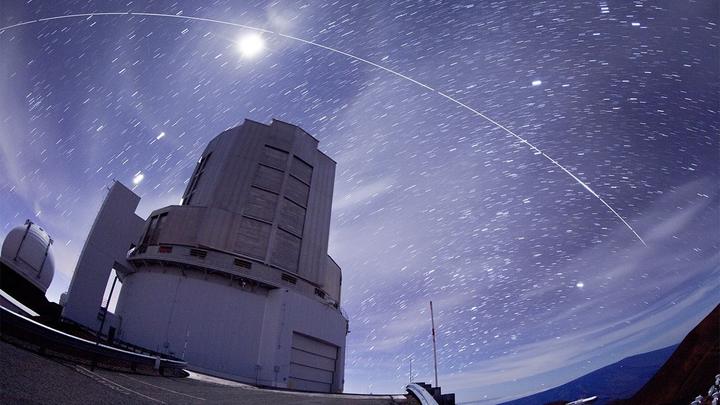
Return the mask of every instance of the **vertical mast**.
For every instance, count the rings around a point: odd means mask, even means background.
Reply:
[[[434,317],[432,301],[430,301],[430,310],[431,314],[432,332],[433,346],[434,364],[434,368],[435,384],[436,388],[438,386],[437,365],[437,360],[436,341],[436,337],[434,321]]]
[[[410,357],[410,377],[409,382],[411,385],[413,381],[413,377],[412,362],[412,357]]]

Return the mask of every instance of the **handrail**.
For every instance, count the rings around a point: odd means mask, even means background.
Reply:
[[[10,303],[26,313],[32,316],[39,316],[39,314],[30,308],[26,306],[4,291],[0,289],[0,296],[10,302]]]
[[[180,359],[165,353],[156,352],[141,346],[136,345],[120,340],[114,340],[111,347],[115,349],[122,350],[155,358],[160,355],[162,359],[179,361]],[[93,335],[97,335],[97,330],[94,330],[84,325],[78,323],[68,318],[61,318],[62,323],[70,325],[74,328],[79,329],[85,332]],[[77,337],[76,335],[70,335]]]
[[[418,384],[413,383],[406,386],[406,390],[412,394],[420,401],[421,405],[438,405],[437,401],[433,397],[427,390]]]
[[[131,352],[77,337],[49,327],[27,317],[14,312],[0,305],[0,319],[1,323],[0,334],[20,339],[38,345],[42,348],[50,348],[54,351],[77,354],[96,362],[98,356],[107,360],[124,362],[129,363],[131,367],[135,365],[142,365],[154,367],[157,357]],[[187,362],[165,359],[160,359],[160,368],[181,369],[187,366]]]

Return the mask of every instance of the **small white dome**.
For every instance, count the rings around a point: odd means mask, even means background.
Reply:
[[[1,253],[2,261],[17,273],[44,292],[46,292],[54,276],[54,260],[50,247],[53,241],[47,233],[37,225],[29,221],[24,225],[13,228],[6,236],[2,246]]]

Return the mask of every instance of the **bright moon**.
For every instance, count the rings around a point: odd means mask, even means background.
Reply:
[[[251,58],[255,56],[259,53],[264,49],[264,42],[262,38],[259,34],[253,33],[243,36],[237,43],[237,48],[243,57]]]

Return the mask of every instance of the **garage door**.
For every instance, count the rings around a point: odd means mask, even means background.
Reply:
[[[338,347],[298,333],[293,333],[290,368],[289,373],[289,388],[301,390],[325,392],[331,392],[332,384],[334,376]]]

